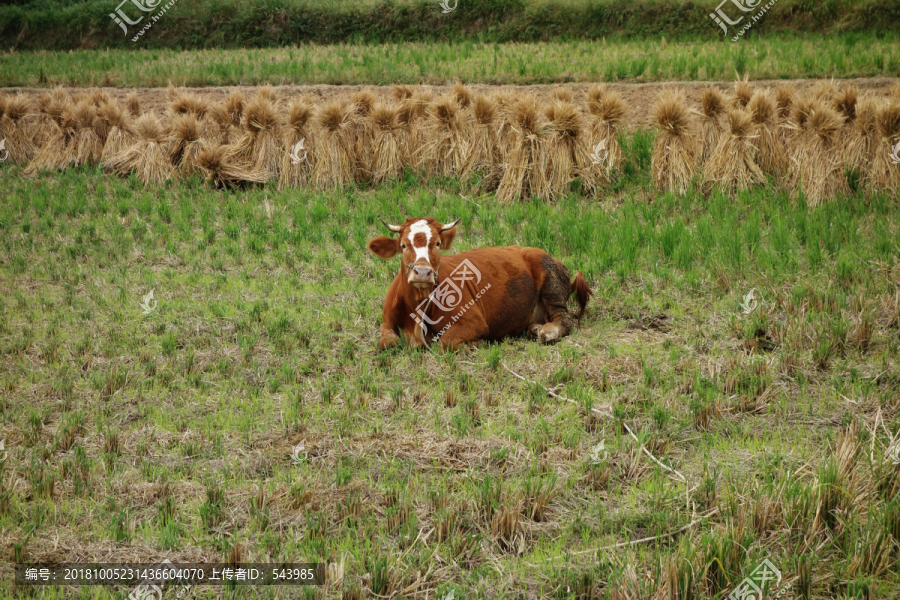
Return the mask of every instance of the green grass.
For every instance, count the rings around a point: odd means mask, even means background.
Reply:
[[[318,44],[459,41],[466,39],[487,42],[530,42],[563,39],[594,39],[606,36],[618,38],[722,40],[722,32],[709,16],[715,2],[696,3],[679,0],[498,0],[460,1],[452,12],[444,14],[439,0],[357,0],[348,3],[331,0],[206,0],[178,1],[163,14],[147,13],[161,18],[136,41],[132,41],[148,19],[122,30],[109,15],[118,6],[105,0],[73,2],[58,0],[38,0],[0,8],[0,35],[6,47],[18,50],[64,50],[148,47],[167,48],[272,48],[309,42]],[[897,35],[900,11],[895,3],[878,0],[779,0],[752,29],[754,35],[777,33],[797,34],[862,32]],[[126,18],[134,21],[141,14],[135,7],[124,8]]]
[[[335,84],[446,83],[460,80],[471,83],[504,84],[533,84],[563,82],[615,81],[644,82],[674,80],[733,80],[736,73],[756,79],[895,76],[900,69],[900,46],[896,38],[882,40],[872,35],[851,34],[797,37],[775,35],[732,42],[668,42],[659,39],[621,42],[592,41],[552,42],[528,44],[450,43],[413,43],[378,45],[306,46],[277,49],[175,51],[162,49],[127,51],[18,52],[0,56],[0,86],[166,86],[170,81],[177,86],[204,86],[272,84]]]
[[[501,207],[490,196],[472,197],[454,179],[423,186],[415,176],[382,188],[323,194],[306,190],[221,193],[191,179],[149,189],[84,168],[29,180],[6,164],[0,174],[0,420],[8,457],[0,469],[0,551],[20,561],[126,556],[150,563],[182,553],[218,563],[238,547],[246,561],[345,561],[344,591],[367,587],[384,597],[422,574],[418,593],[440,598],[453,588],[457,598],[571,597],[565,590],[652,590],[671,585],[691,590],[695,597],[723,597],[765,557],[782,570],[796,597],[898,597],[897,550],[900,522],[898,470],[885,456],[890,437],[900,433],[900,302],[897,298],[900,216],[897,197],[853,195],[812,210],[780,193],[675,197],[653,193],[645,171],[635,167],[648,136],[624,143],[629,167],[615,194],[597,203],[573,195],[552,206],[532,201]],[[515,339],[459,351],[375,351],[382,299],[398,265],[367,253],[366,240],[383,233],[378,217],[398,221],[408,214],[463,219],[453,252],[491,245],[537,245],[585,275],[596,293],[580,329],[554,347]],[[257,598],[296,597],[293,588],[255,588]],[[760,304],[747,315],[739,305],[752,287]],[[152,288],[158,305],[146,316],[139,305]],[[596,548],[656,536],[658,540],[596,552]],[[212,597],[219,588],[194,588],[197,597]],[[98,597],[110,597],[110,588],[89,588]]]

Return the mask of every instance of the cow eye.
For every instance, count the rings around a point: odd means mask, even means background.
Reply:
[[[401,244],[401,248],[404,249],[406,249],[406,245],[405,244]]]
[[[440,242],[438,241],[436,244],[437,248],[438,247],[440,246]]]

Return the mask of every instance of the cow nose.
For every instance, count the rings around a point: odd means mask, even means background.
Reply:
[[[427,279],[432,277],[433,271],[430,267],[418,267],[418,266],[414,268],[415,277],[418,279]]]

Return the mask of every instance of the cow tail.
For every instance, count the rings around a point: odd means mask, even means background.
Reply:
[[[570,293],[575,293],[577,302],[579,306],[579,310],[575,315],[579,322],[585,311],[589,299],[593,294],[581,272],[577,272],[573,281],[571,282]]]

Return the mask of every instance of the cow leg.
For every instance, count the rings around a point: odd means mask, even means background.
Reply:
[[[527,330],[528,337],[532,339],[539,339],[540,331],[543,326],[547,323],[547,312],[541,299],[539,298],[531,319],[531,323]]]
[[[567,302],[571,292],[568,269],[562,264],[548,256],[542,263],[545,270],[545,276],[540,292],[540,301],[546,314],[546,323],[536,330],[535,336],[543,343],[554,343],[568,335],[574,325],[574,320],[567,308]],[[535,330],[538,323],[534,323],[529,329],[529,332]]]
[[[396,332],[392,328],[382,324],[380,328],[380,333],[379,350],[385,350],[399,343],[400,339]]]

